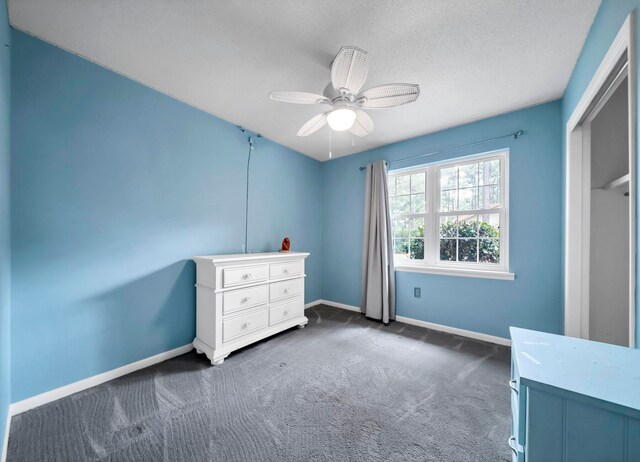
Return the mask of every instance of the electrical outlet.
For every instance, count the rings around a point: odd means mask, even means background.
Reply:
[[[414,290],[414,297],[417,298],[421,298],[421,289],[419,287],[415,287]]]

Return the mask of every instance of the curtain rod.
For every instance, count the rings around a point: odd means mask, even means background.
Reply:
[[[450,151],[473,146],[484,143],[500,139],[512,137],[512,138],[517,139],[524,134],[524,131],[520,129],[515,132],[478,141],[473,142],[444,149],[427,153],[390,161],[387,161],[387,164],[406,161],[418,158],[430,156]],[[366,166],[358,167],[360,171],[366,170]]]

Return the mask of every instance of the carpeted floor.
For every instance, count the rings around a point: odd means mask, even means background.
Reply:
[[[320,305],[307,311],[310,323],[304,330],[295,328],[234,353],[219,367],[211,367],[205,357],[193,352],[14,417],[11,426],[7,461],[78,461],[91,460],[126,461],[507,461],[511,459],[507,442],[510,427],[509,378],[509,349],[399,323],[384,326],[355,313]]]

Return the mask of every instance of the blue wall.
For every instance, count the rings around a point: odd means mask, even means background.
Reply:
[[[14,402],[191,342],[195,334],[195,266],[189,259],[194,255],[241,252],[244,241],[244,209],[247,138],[232,125],[14,29],[12,61],[12,163],[11,167],[12,293],[12,398]],[[306,301],[320,299],[321,281],[321,163],[260,138],[252,157],[249,251],[277,250],[284,235],[291,237],[293,250],[308,250]]]
[[[6,0],[0,0],[0,458],[2,454],[2,446],[4,439],[5,425],[10,399],[10,285],[10,201],[9,176],[10,168],[10,118],[10,29],[7,16],[7,7]]]
[[[364,191],[364,174],[358,170],[360,166],[381,158],[392,160],[484,139],[523,129],[526,135],[517,140],[505,139],[432,157],[429,162],[505,148],[510,148],[510,270],[516,273],[515,281],[506,281],[400,272],[396,272],[398,315],[507,338],[510,325],[557,333],[562,331],[563,313],[561,261],[562,248],[561,103],[557,101],[394,144],[363,153],[323,163],[323,270],[322,293],[325,300],[360,306],[360,292]],[[408,163],[394,164],[391,168],[408,167],[425,161],[415,160]],[[413,298],[413,287],[422,288],[422,299]]]
[[[566,125],[571,115],[598,68],[629,13],[640,8],[640,0],[603,0],[572,74],[562,101],[563,159],[563,172],[566,164]],[[640,291],[637,290],[636,315],[636,347],[640,348],[640,296]],[[636,51],[640,43],[640,25],[636,24]],[[637,274],[638,287],[640,287],[640,270]],[[636,58],[636,63],[640,68],[640,59]],[[636,229],[640,234],[640,226]],[[640,163],[636,162],[639,169]],[[636,22],[640,18],[636,17]]]

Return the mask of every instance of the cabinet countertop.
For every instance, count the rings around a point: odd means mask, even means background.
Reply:
[[[519,373],[522,380],[548,385],[636,410],[640,410],[640,350],[570,337],[511,327],[512,348],[516,359]]]

